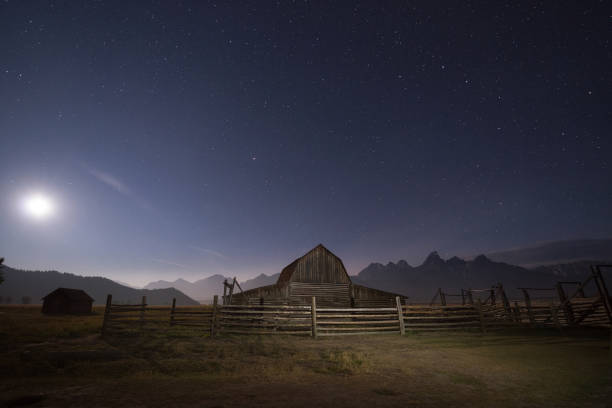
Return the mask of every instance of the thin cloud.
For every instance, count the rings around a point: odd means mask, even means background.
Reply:
[[[99,181],[109,186],[118,192],[129,197],[133,197],[132,191],[123,183],[116,178],[109,174],[92,168],[87,168],[88,172],[93,176]]]
[[[191,267],[190,266],[167,260],[164,259],[154,258],[149,259],[154,262],[166,265],[174,266],[179,267],[184,269],[188,269]]]
[[[85,165],[84,166],[88,173],[102,183],[108,186],[117,192],[134,201],[137,205],[146,210],[153,211],[154,209],[152,205],[147,201],[143,199],[133,192],[134,191],[124,183],[112,175]]]
[[[201,253],[209,254],[223,259],[227,259],[229,258],[225,255],[217,251],[211,250],[213,249],[203,248],[191,245],[190,248],[195,250]]]

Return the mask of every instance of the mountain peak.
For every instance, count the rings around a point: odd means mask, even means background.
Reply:
[[[442,263],[444,263],[444,261],[439,255],[437,251],[432,251],[427,257],[424,263],[424,265],[434,265]]]
[[[465,260],[462,259],[456,256],[453,256],[453,257],[447,260],[446,263],[450,265],[456,266],[463,265],[466,263]]]
[[[478,263],[490,263],[492,262],[491,259],[490,259],[483,254],[482,254],[480,255],[479,255],[475,258],[474,258],[473,262]]]
[[[399,267],[404,268],[410,267],[410,266],[407,261],[402,259],[403,260],[399,260],[397,264]]]

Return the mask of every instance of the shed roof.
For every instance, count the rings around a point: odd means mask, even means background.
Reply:
[[[277,285],[281,285],[286,284],[291,280],[292,275],[300,261],[301,261],[314,251],[321,249],[325,251],[337,259],[342,267],[350,282],[350,278],[348,275],[341,259],[324,246],[320,244],[315,247],[302,256],[296,259],[282,270],[278,279]]]
[[[77,301],[93,301],[94,299],[89,296],[86,292],[80,289],[64,288],[57,288],[57,289],[48,294],[41,299],[44,299],[55,296],[64,296],[70,300]]]

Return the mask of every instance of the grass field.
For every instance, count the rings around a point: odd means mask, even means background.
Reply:
[[[567,332],[528,330],[483,335],[463,333],[354,336],[319,339],[275,336],[221,336],[213,338],[192,329],[169,327],[139,335],[100,338],[101,310],[89,317],[52,317],[40,315],[40,306],[8,307],[0,307],[0,403],[5,406],[146,407],[332,406],[473,407],[612,407],[612,375],[608,333],[601,331]]]

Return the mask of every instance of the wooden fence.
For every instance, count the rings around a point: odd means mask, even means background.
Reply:
[[[161,306],[153,307],[147,305],[146,296],[143,296],[140,304],[112,304],[112,295],[108,295],[104,315],[102,330],[102,335],[110,332],[141,331],[146,329],[163,327],[163,319],[167,318],[170,308]]]
[[[485,332],[502,328],[527,326],[529,321],[525,316],[517,317],[513,311],[509,311],[500,306],[483,305],[478,300],[475,305],[453,305],[449,306],[429,305],[402,305],[399,298],[396,299],[396,307],[360,308],[324,308],[316,306],[316,298],[312,297],[312,305],[291,306],[283,305],[219,305],[216,297],[213,306],[177,307],[174,299],[171,307],[151,307],[146,304],[146,297],[140,304],[124,305],[112,304],[112,296],[108,295],[102,330],[103,334],[127,331],[160,330],[169,327],[189,327],[199,333],[213,336],[219,334],[273,334],[298,335],[318,337],[348,335],[380,334],[455,330],[468,330]]]
[[[559,282],[555,288],[520,288],[525,296],[522,300],[508,300],[501,284],[485,290],[489,295],[484,304],[478,297],[474,300],[472,294],[479,290],[469,290],[468,296],[462,296],[462,304],[450,305],[446,303],[445,293],[439,288],[438,294],[442,304],[416,305],[401,305],[400,297],[396,297],[394,307],[317,307],[316,297],[311,297],[311,305],[219,305],[217,295],[212,306],[177,307],[175,298],[171,307],[149,307],[144,296],[140,304],[122,305],[112,303],[112,296],[108,294],[102,329],[102,333],[176,327],[190,327],[212,336],[219,334],[279,334],[313,336],[328,336],[395,333],[404,334],[406,330],[417,332],[460,330],[471,330],[483,332],[511,327],[552,327],[556,328],[585,326],[612,327],[612,307],[609,294],[600,269],[608,266],[593,266],[593,273],[584,282]],[[596,296],[586,297],[584,289],[591,282],[597,289]],[[578,285],[576,290],[569,296],[563,288],[564,284]],[[532,297],[533,293],[545,293],[545,298]],[[496,296],[502,300],[496,303]]]

